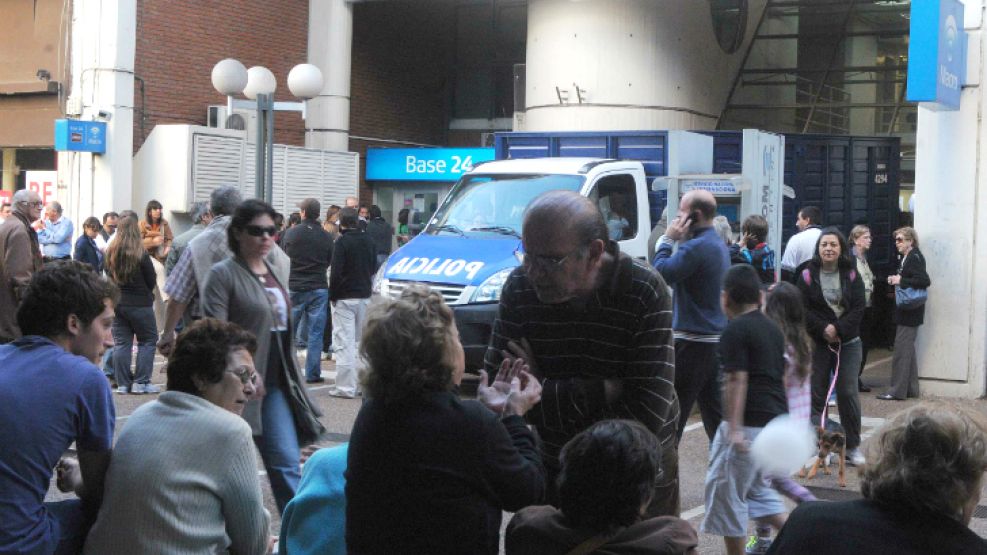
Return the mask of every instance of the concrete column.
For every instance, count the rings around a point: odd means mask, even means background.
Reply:
[[[918,112],[915,226],[931,280],[924,324],[918,331],[917,352],[922,395],[976,398],[987,393],[987,377],[985,373],[987,328],[987,257],[983,248],[987,243],[987,179],[984,164],[987,159],[987,123],[981,116],[986,108],[982,85],[985,58],[982,15],[983,0],[967,0],[964,23],[969,35],[967,83],[962,92],[960,110],[938,112],[920,107]]]
[[[113,2],[101,2],[97,0],[74,0],[72,30],[72,82],[69,105],[79,112],[70,116],[86,120],[99,119],[107,121],[106,154],[71,153],[67,158],[67,165],[59,164],[60,198],[64,187],[66,194],[63,204],[77,223],[91,215],[98,215],[111,210],[135,209],[140,213],[144,207],[132,207],[132,186],[134,67],[136,32],[136,0],[117,0]]]
[[[2,151],[3,162],[2,185],[2,191],[14,191],[16,183],[16,177],[19,169],[16,165],[16,149],[12,148],[4,148]]]
[[[346,0],[309,0],[308,62],[318,66],[324,75],[325,84],[322,92],[318,97],[308,101],[305,144],[309,148],[344,151],[349,151],[349,125],[351,60],[353,25],[352,4]]]
[[[657,2],[650,0],[530,0],[528,9],[525,111],[515,119],[515,129],[528,131],[630,129],[709,129],[713,127],[725,104],[730,87],[743,59],[747,44],[765,4],[764,0],[750,1],[745,40],[736,52],[728,55],[718,46],[713,29],[709,3],[705,1]],[[556,87],[564,92],[561,103]],[[576,87],[586,92],[577,94]]]

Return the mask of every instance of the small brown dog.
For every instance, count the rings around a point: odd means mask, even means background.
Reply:
[[[832,474],[828,461],[830,455],[835,454],[838,459],[838,483],[840,487],[846,487],[845,473],[846,457],[846,443],[845,434],[837,423],[828,420],[827,428],[817,427],[819,452],[810,469],[803,467],[798,476],[810,480],[814,478],[820,467],[827,476]],[[830,429],[830,422],[834,425]]]

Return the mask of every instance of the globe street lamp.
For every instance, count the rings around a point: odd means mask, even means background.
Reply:
[[[296,98],[300,98],[303,102],[273,102],[273,95],[277,86],[275,77],[270,70],[262,66],[255,66],[248,69],[238,60],[228,58],[216,63],[211,74],[211,81],[216,90],[227,97],[227,115],[232,114],[234,108],[253,109],[257,111],[258,124],[257,129],[255,184],[257,197],[271,204],[273,199],[273,155],[274,111],[295,111],[306,117],[306,100],[316,97],[321,93],[324,83],[322,74],[318,67],[311,64],[298,64],[290,71],[288,77],[288,88]],[[235,100],[234,96],[241,93],[250,100]]]

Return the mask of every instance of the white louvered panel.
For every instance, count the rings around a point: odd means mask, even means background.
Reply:
[[[201,134],[197,134],[194,138],[194,142],[192,166],[192,202],[208,201],[212,191],[224,185],[239,183],[241,178],[241,163],[244,145],[242,140],[235,138]]]
[[[273,148],[272,195],[272,205],[276,211],[285,215],[286,219],[288,214],[298,209],[296,207],[286,202],[287,151],[289,147],[275,144]]]
[[[323,165],[322,169],[323,201],[327,206],[333,204],[344,206],[346,196],[358,196],[358,157],[357,153],[325,151],[321,153]]]
[[[287,192],[286,201],[289,206],[296,207],[300,201],[306,198],[316,198],[322,202],[321,187],[322,180],[321,167],[321,157],[319,151],[293,148],[288,150]]]

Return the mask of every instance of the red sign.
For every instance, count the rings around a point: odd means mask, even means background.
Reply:
[[[57,199],[57,171],[25,171],[27,188],[38,193],[45,205],[49,202]]]

